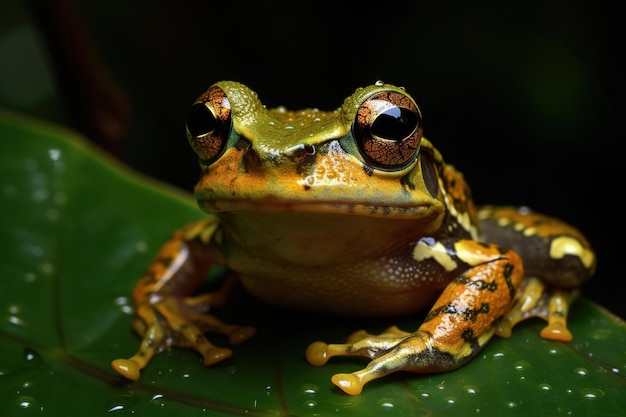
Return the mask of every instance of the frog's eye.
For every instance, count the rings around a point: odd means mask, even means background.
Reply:
[[[220,156],[225,150],[230,130],[231,122],[231,117],[230,104],[224,91],[217,86],[213,86],[193,104],[188,114],[187,121],[187,136],[190,144],[203,163],[207,163],[211,162]]]
[[[422,135],[422,122],[419,110],[411,98],[399,92],[391,91],[384,91],[370,97],[362,104],[357,113],[353,127],[354,135],[362,155],[367,162],[380,169],[392,171],[401,169],[414,161],[418,153]]]

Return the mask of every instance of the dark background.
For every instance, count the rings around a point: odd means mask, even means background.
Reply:
[[[504,2],[431,1],[382,2],[378,3],[323,1],[314,2],[248,1],[215,2],[195,0],[164,1],[62,0],[7,0],[0,15],[0,106],[72,127],[141,172],[191,191],[199,174],[196,159],[184,135],[185,116],[192,101],[212,83],[225,78],[248,83],[268,106],[336,108],[357,87],[379,80],[403,86],[415,97],[424,114],[425,134],[449,161],[465,173],[478,203],[526,205],[575,224],[589,237],[599,256],[596,276],[584,286],[584,295],[626,318],[626,304],[620,291],[621,269],[618,237],[624,236],[622,191],[624,161],[618,146],[623,140],[622,124],[624,85],[619,61],[624,52],[624,19],[615,2],[583,0]]]

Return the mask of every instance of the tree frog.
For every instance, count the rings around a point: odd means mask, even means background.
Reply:
[[[135,356],[112,361],[114,370],[134,381],[155,354],[172,346],[196,349],[207,366],[228,358],[232,350],[214,345],[204,336],[208,332],[225,333],[234,344],[252,337],[255,328],[224,323],[213,314],[213,308],[224,304],[235,282],[260,299],[278,306],[360,317],[403,316],[431,307],[423,322],[409,331],[392,326],[378,335],[358,330],[343,343],[313,342],[304,353],[309,363],[319,367],[335,356],[361,356],[371,359],[361,371],[333,375],[331,381],[347,394],[358,395],[367,382],[400,370],[420,373],[449,371],[458,368],[477,354],[494,334],[507,338],[515,324],[530,317],[542,317],[547,323],[540,337],[566,342],[573,338],[565,325],[569,306],[577,294],[579,286],[594,273],[596,258],[587,240],[577,229],[561,221],[523,208],[490,206],[475,207],[464,176],[448,163],[423,134],[422,115],[414,99],[402,88],[380,82],[357,90],[335,111],[267,109],[252,90],[238,82],[224,81],[212,85],[191,107],[187,121],[187,137],[199,160],[202,175],[194,190],[199,205],[209,216],[173,232],[133,291],[135,314],[134,327],[143,339]],[[226,265],[234,274],[219,291],[203,294],[194,292],[214,265]]]

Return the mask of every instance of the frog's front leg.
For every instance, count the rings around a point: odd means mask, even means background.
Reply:
[[[437,241],[430,238],[424,238],[415,244],[412,262],[417,262],[416,268],[426,276],[448,277],[451,281],[442,293],[416,332],[405,332],[393,327],[376,336],[358,332],[345,344],[327,344],[318,341],[310,345],[307,351],[307,360],[314,365],[324,365],[332,356],[364,356],[372,359],[365,368],[351,374],[337,374],[332,377],[333,383],[347,393],[353,395],[359,394],[367,382],[397,371],[407,371],[419,373],[448,371],[459,367],[477,354],[494,333],[496,326],[509,309],[522,280],[523,272],[521,260],[516,253],[491,244],[483,244],[468,240],[448,239]]]
[[[196,349],[203,357],[205,365],[210,365],[232,356],[230,349],[218,347],[209,342],[203,333],[208,331],[228,335],[231,343],[239,343],[251,337],[255,332],[254,328],[225,324],[207,313],[207,309],[223,305],[236,279],[230,276],[218,292],[195,296],[191,295],[205,277],[213,262],[207,247],[218,227],[218,223],[215,219],[209,218],[191,224],[175,232],[168,242],[162,247],[146,273],[136,285],[133,295],[136,312],[133,326],[136,332],[143,338],[137,353],[128,359],[117,359],[112,362],[112,367],[119,373],[130,380],[139,380],[141,370],[146,366],[154,355],[167,348],[173,346]]]

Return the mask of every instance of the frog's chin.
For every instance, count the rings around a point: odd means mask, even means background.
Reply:
[[[396,219],[410,219],[429,218],[436,214],[437,210],[435,206],[431,204],[401,205],[359,203],[335,201],[287,201],[270,199],[251,201],[223,199],[221,200],[198,200],[199,206],[205,211],[212,214],[220,215],[220,213],[235,212],[282,213],[299,213],[360,216],[377,218]]]

